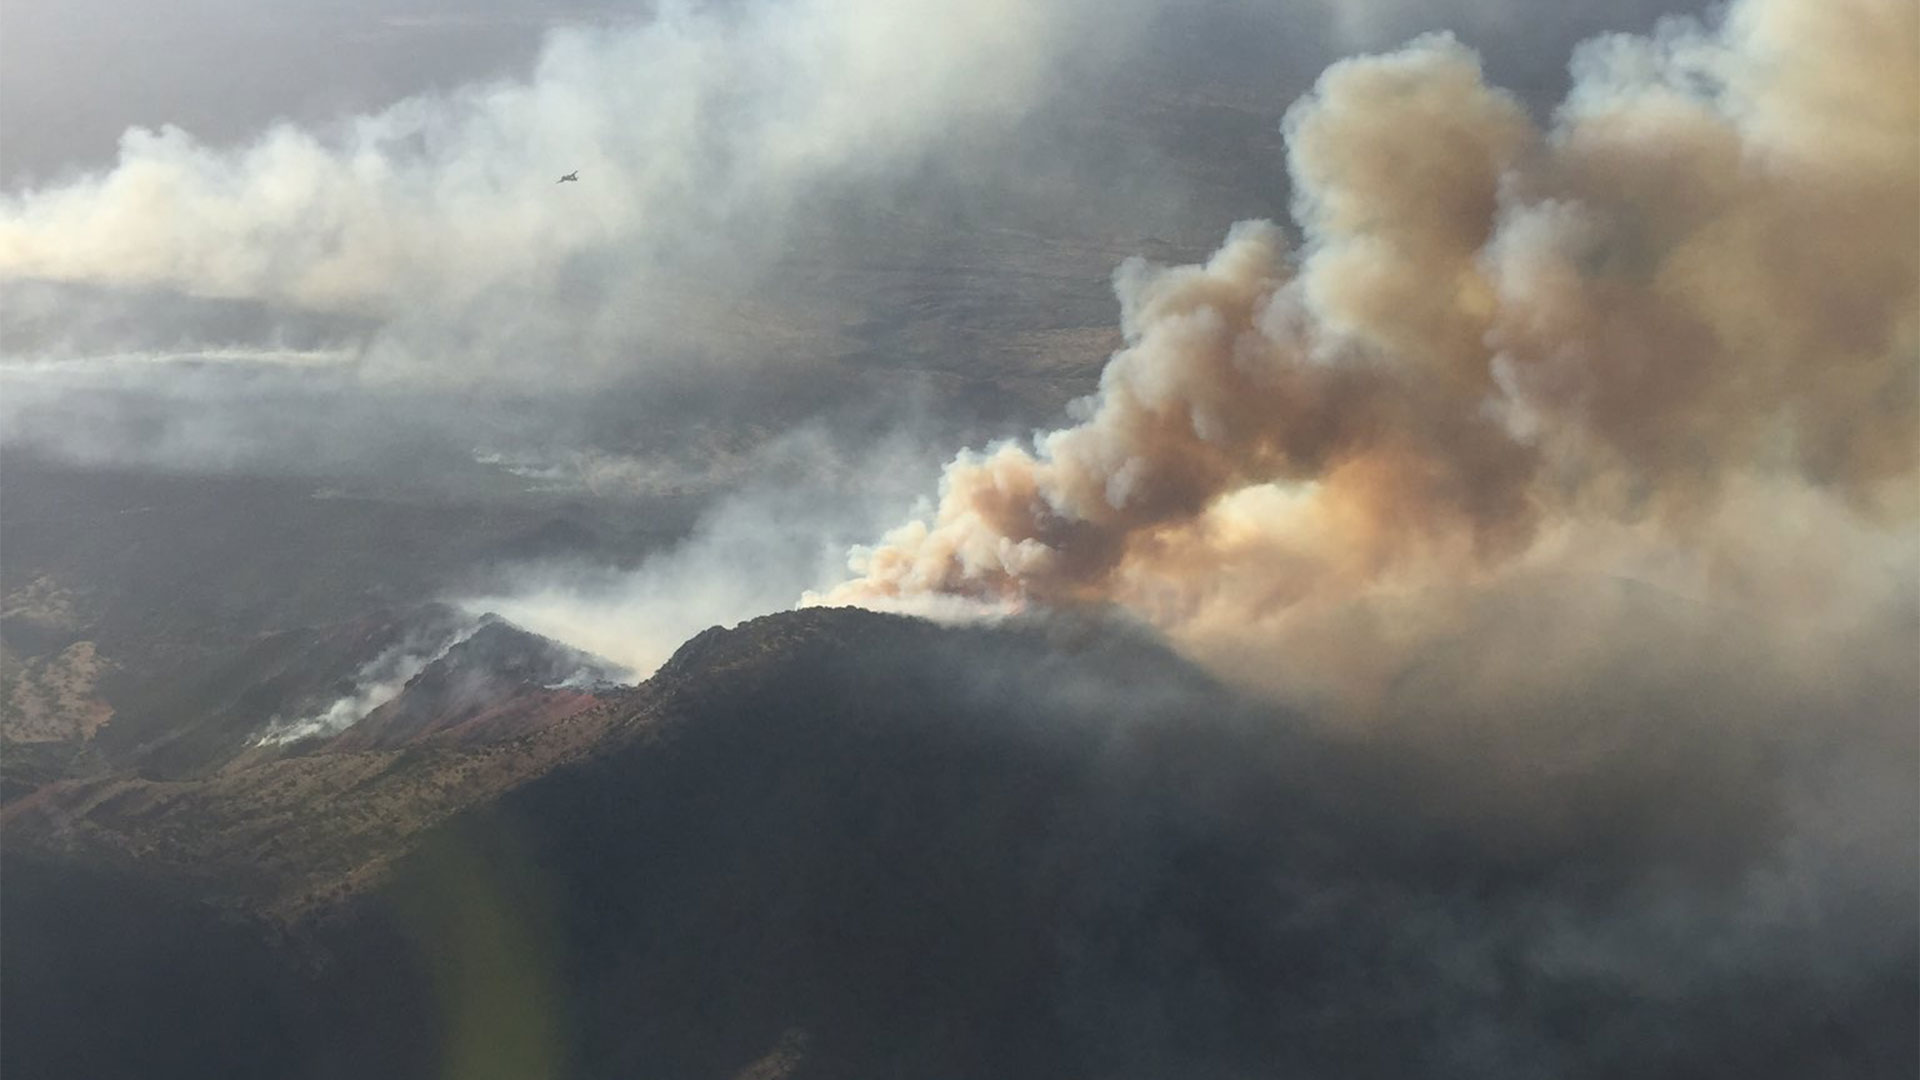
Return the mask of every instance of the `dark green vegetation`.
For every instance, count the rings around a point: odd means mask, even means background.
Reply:
[[[1736,871],[1701,854],[1737,838],[1671,830],[1644,815],[1588,820],[1571,851],[1445,816],[1449,784],[1419,759],[1342,749],[1286,715],[1242,701],[1148,640],[1097,622],[960,630],[854,611],[806,611],[701,634],[648,684],[509,745],[415,750],[379,759],[345,751],[284,761],[329,777],[297,802],[318,824],[247,883],[191,870],[251,841],[213,827],[190,832],[208,851],[130,853],[153,820],[56,790],[9,808],[8,847],[47,853],[94,829],[81,858],[14,857],[7,866],[6,1075],[66,1076],[84,1052],[87,1076],[197,1076],[218,1070],[287,1076],[904,1077],[1905,1076],[1914,1069],[1917,958],[1912,934],[1889,926],[1870,950],[1827,965],[1800,940],[1740,931],[1773,856],[1761,849]],[[184,801],[206,816],[259,793],[207,781]],[[332,843],[338,887],[306,895],[304,856]],[[346,823],[366,811],[390,816],[383,831]],[[390,873],[343,870],[399,854]],[[462,788],[474,769],[496,769],[497,780]]]

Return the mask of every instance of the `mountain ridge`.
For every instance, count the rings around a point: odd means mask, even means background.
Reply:
[[[850,609],[806,609],[697,634],[649,681],[507,742],[308,754],[190,781],[87,781],[8,806],[3,853],[29,901],[9,911],[11,932],[34,937],[33,968],[6,965],[8,1001],[33,1003],[0,1051],[10,1072],[71,1059],[76,1039],[140,1049],[100,1061],[93,1075],[189,1076],[216,1060],[243,1071],[318,1076],[488,1075],[848,1078],[1420,1077],[1813,1076],[1838,1061],[1859,1077],[1906,1075],[1920,945],[1895,933],[1836,982],[1718,918],[1768,900],[1743,892],[1770,872],[1766,849],[1743,852],[1744,872],[1704,866],[1623,818],[1595,843],[1526,847],[1449,822],[1412,766],[1325,736],[1303,718],[1233,693],[1135,628],[1094,618],[1030,618],[962,628]],[[127,995],[129,1015],[102,1039],[53,1009],[77,985]],[[184,987],[160,999],[103,962],[92,942],[110,939],[130,971],[178,969]],[[167,942],[185,933],[232,965],[185,963]]]

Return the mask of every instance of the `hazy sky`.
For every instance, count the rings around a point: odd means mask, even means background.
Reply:
[[[512,0],[448,0],[401,4],[370,0],[312,3],[191,0],[160,6],[116,0],[18,0],[0,16],[0,170],[16,187],[22,176],[49,180],[72,168],[96,168],[111,162],[119,136],[128,126],[174,123],[217,143],[244,139],[277,117],[312,123],[367,110],[428,90],[526,71],[548,26],[636,16],[636,5],[570,5]]]
[[[276,118],[315,124],[470,80],[524,75],[537,55],[545,31],[558,25],[611,25],[651,17],[655,5],[645,0],[591,4],[548,3],[531,0],[341,0],[299,4],[284,0],[188,0],[159,7],[125,0],[12,0],[0,14],[0,176],[12,187],[110,163],[120,134],[129,126],[179,125],[214,143],[242,140]],[[1558,3],[1547,16],[1522,0],[1457,0],[1429,5],[1393,0],[1235,0],[1215,8],[1237,9],[1239,29],[1250,23],[1268,30],[1241,45],[1273,54],[1277,37],[1307,44],[1297,52],[1322,54],[1387,45],[1423,29],[1452,27],[1484,47],[1508,82],[1558,77],[1567,43],[1603,28],[1638,29],[1655,13],[1701,7],[1691,0]],[[1207,15],[1180,19],[1189,33],[1203,33]]]

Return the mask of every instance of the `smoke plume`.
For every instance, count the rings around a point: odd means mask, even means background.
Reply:
[[[685,538],[625,569],[555,560],[492,567],[481,594],[461,598],[460,605],[471,613],[495,612],[521,627],[620,663],[642,677],[649,676],[686,641],[716,623],[733,623],[785,607],[802,590],[828,587],[842,575],[847,545],[898,518],[937,470],[940,459],[903,435],[870,440],[812,425],[780,436],[739,462],[740,484],[705,507]],[[888,476],[875,479],[860,466],[881,456],[894,464]],[[622,471],[618,463],[603,463],[610,477]]]
[[[351,689],[323,706],[292,718],[273,717],[253,745],[284,745],[314,737],[340,734],[398,696],[417,675],[468,639],[485,623],[479,620],[465,620],[415,631],[362,664],[350,678]]]
[[[1119,602],[1184,640],[1244,651],[1312,621],[1317,633],[1363,606],[1396,608],[1437,588],[1571,571],[1651,581],[1694,601],[1833,616],[1864,596],[1911,595],[1913,548],[1899,527],[1914,510],[1920,282],[1920,9],[1902,0],[1741,0],[1711,27],[1674,19],[1650,37],[1601,37],[1575,53],[1573,91],[1544,128],[1512,96],[1485,84],[1476,54],[1443,34],[1332,67],[1284,119],[1300,245],[1271,223],[1241,223],[1205,265],[1160,268],[1133,259],[1115,273],[1125,340],[1070,427],[956,458],[944,471],[937,508],[854,554],[855,579],[815,600],[915,609],[960,598],[988,608]]]

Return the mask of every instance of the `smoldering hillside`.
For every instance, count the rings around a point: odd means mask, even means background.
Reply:
[[[1860,836],[1797,804],[1796,791],[1832,765],[1789,741],[1758,742],[1717,724],[1618,743],[1555,777],[1557,814],[1527,814],[1486,787],[1509,767],[1470,748],[1352,746],[1299,717],[1233,693],[1137,631],[1098,619],[1046,620],[967,630],[844,609],[787,614],[697,636],[653,679],[620,738],[436,832],[380,891],[295,928],[268,963],[242,930],[199,931],[246,962],[235,977],[185,966],[173,994],[141,994],[139,980],[174,938],[126,929],[142,920],[201,925],[176,897],[138,918],[42,865],[10,866],[10,934],[31,934],[33,949],[10,959],[8,1067],[30,1074],[88,1044],[100,1075],[174,1075],[135,1063],[236,1060],[288,1075],[946,1077],[1913,1076],[1916,952],[1911,874],[1858,864]],[[1688,717],[1590,699],[1561,706],[1604,728],[1686,727]],[[85,986],[124,1003],[113,1018],[60,1010],[63,988]],[[1543,711],[1543,750],[1588,739]],[[104,956],[88,945],[110,931],[123,948]],[[65,887],[94,899],[43,907]]]

